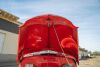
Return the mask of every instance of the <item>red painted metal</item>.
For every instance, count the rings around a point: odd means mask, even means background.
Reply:
[[[74,64],[74,67],[76,67],[76,62],[79,63],[78,58],[78,46],[77,29],[78,27],[75,26],[71,23],[72,22],[62,17],[54,15],[41,15],[43,16],[38,16],[30,19],[25,22],[19,29],[19,44],[18,49],[17,62],[20,61],[20,62],[19,66],[21,67],[25,67],[25,64],[29,63],[33,64],[37,67],[62,67],[63,64],[67,64],[66,60],[65,62],[65,57],[63,56],[57,55],[59,56],[53,55],[54,56],[48,55],[37,55],[29,57],[25,57],[23,56],[29,53],[32,53],[41,51],[50,50],[55,51],[59,53],[63,53],[62,49],[61,51],[61,46],[62,48],[63,49],[65,54],[71,57],[67,58],[69,62]],[[59,45],[58,39],[59,38],[60,43]],[[56,36],[57,33],[58,37],[58,38],[57,40],[57,36]],[[55,26],[55,28],[56,29],[54,30],[54,29]],[[56,30],[56,35],[55,32],[55,31]]]

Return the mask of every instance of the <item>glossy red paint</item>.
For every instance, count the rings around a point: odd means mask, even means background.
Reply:
[[[55,56],[52,57],[55,58],[61,59],[59,60],[54,61],[56,62],[50,62],[49,64],[49,62],[37,65],[38,64],[37,61],[42,63],[40,59],[41,57],[43,60],[44,56],[35,56],[27,58],[24,58],[23,56],[29,53],[32,53],[40,51],[49,50],[56,51],[60,53],[64,53],[63,52],[62,50],[63,49],[65,54],[74,57],[75,60],[76,58],[76,62],[79,63],[78,58],[78,46],[77,29],[79,27],[74,26],[70,21],[62,17],[54,15],[41,15],[43,16],[38,16],[30,19],[25,22],[19,29],[19,43],[18,50],[17,61],[20,61],[20,64],[18,64],[22,67],[24,67],[23,64],[24,66],[27,62],[31,63],[35,63],[37,67],[61,67],[61,62],[65,61],[66,60],[60,60],[65,57],[59,57]],[[45,60],[49,61],[48,57],[49,58],[51,58],[52,56],[47,55],[45,56],[47,59]],[[70,60],[69,58],[69,61],[73,59],[72,57]],[[48,66],[43,66],[45,65],[50,65]],[[37,58],[37,60],[33,60],[35,59]],[[53,66],[49,66],[52,65],[53,65]],[[54,65],[59,65],[57,66]],[[56,29],[56,33],[55,31]],[[57,37],[58,35],[58,39]],[[59,38],[59,42],[58,40]],[[62,49],[61,48],[62,46]],[[32,60],[29,60],[30,59]],[[74,61],[73,62],[74,64]],[[59,63],[56,63],[57,62]]]

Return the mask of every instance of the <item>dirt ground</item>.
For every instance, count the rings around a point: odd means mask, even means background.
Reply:
[[[100,56],[96,56],[96,57],[84,60],[80,60],[80,63],[78,67],[100,67]]]

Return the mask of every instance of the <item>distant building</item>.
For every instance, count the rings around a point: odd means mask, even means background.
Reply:
[[[87,57],[88,55],[88,50],[87,50],[84,48],[79,48],[79,59],[82,59]]]
[[[19,18],[1,9],[0,10],[0,54],[16,54],[17,50],[18,36],[18,26],[22,24],[18,22],[18,20]]]

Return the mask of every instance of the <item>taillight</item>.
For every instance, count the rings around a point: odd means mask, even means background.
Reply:
[[[63,64],[62,67],[74,67],[74,65],[72,64]]]
[[[34,64],[25,64],[25,67],[34,67]]]

